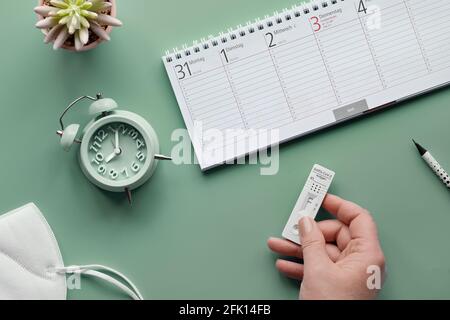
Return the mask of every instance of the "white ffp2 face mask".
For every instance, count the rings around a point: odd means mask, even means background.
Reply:
[[[0,216],[0,300],[65,300],[67,296],[66,274],[92,276],[106,281],[123,291],[135,300],[142,300],[143,298],[138,289],[122,274],[110,268],[99,265],[75,266],[65,267],[63,261],[57,241],[50,227],[42,214],[34,204],[29,204]],[[120,281],[104,272],[115,275]]]

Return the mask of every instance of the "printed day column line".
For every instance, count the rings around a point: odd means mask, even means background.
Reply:
[[[273,66],[274,66],[277,77],[280,83],[280,86],[281,88],[287,104],[291,114],[293,122],[297,121],[296,120],[296,116],[290,103],[288,99],[287,93],[286,93],[283,85],[283,81],[282,81],[280,76],[279,71],[275,63],[274,57],[273,57],[270,46],[268,46],[268,52],[271,58]],[[267,46],[267,42],[265,38],[265,40]]]
[[[248,125],[240,106],[240,105],[236,96],[236,94],[230,79],[225,65],[223,62],[222,57],[220,57],[220,60],[226,76],[229,84],[230,84],[230,88],[232,92],[234,99],[236,103],[236,106],[240,114],[244,126],[248,131]]]
[[[340,105],[341,103],[340,98],[339,100],[338,95],[335,87],[332,80],[331,76],[330,71],[323,55],[321,48],[314,30],[313,29],[311,25],[312,24],[309,24],[311,31],[312,32],[318,49],[325,67],[327,74],[328,77],[336,99],[337,104]]]
[[[195,129],[195,123],[197,119],[196,119],[186,98],[186,95],[184,91],[184,87],[181,81],[179,79],[177,82],[186,105],[187,109],[188,110],[191,122],[191,127]],[[194,149],[197,149],[197,147],[200,143],[202,149],[202,147],[204,147],[203,135],[203,131],[202,134],[200,142],[197,137],[191,134],[191,130],[188,130],[188,133],[193,145]],[[176,78],[176,71],[175,67],[173,67],[173,70]],[[189,126],[186,127],[189,128]]]
[[[179,87],[186,105],[190,115],[190,118],[192,127],[194,127],[194,124],[196,120],[194,115],[186,98],[186,95],[184,91],[184,87],[181,81],[178,78],[177,84],[178,82]],[[174,66],[173,69],[176,78],[176,70]]]
[[[358,13],[358,18],[364,35],[370,52],[375,66],[380,79],[382,85],[385,90],[387,87],[384,80],[383,79],[379,65],[377,59],[376,59],[374,54],[373,49],[370,42],[367,34],[363,23],[359,14]],[[355,5],[355,10],[356,8],[356,3]]]
[[[429,73],[432,71],[425,53],[424,48],[421,42],[421,36],[420,38],[417,29],[417,27],[411,13],[410,8],[407,3],[406,0],[404,0],[402,1],[405,7],[410,21],[416,38],[418,44],[425,64]]]

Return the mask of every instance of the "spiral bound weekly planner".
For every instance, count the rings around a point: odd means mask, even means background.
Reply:
[[[446,85],[450,82],[450,0],[329,0],[303,4],[227,32],[166,53],[163,60],[202,170],[222,164],[266,148],[271,144],[280,143],[364,114]],[[265,139],[260,132],[270,132]],[[257,131],[259,139],[252,138]]]

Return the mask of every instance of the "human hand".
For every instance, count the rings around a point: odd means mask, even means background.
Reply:
[[[268,241],[268,245],[271,250],[281,255],[295,257],[304,260],[303,264],[280,259],[275,263],[278,270],[289,277],[302,281],[300,289],[300,299],[375,299],[381,287],[385,273],[385,259],[378,238],[376,225],[368,211],[353,203],[332,195],[327,195],[322,206],[338,219],[318,222],[309,217],[302,218],[299,223],[302,245],[300,246],[286,240],[271,237]],[[380,277],[373,287],[369,281],[372,276]]]

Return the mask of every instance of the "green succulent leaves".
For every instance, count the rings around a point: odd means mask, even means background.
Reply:
[[[108,34],[102,26],[121,26],[122,24],[119,20],[107,14],[102,13],[111,9],[111,2],[104,0],[51,0],[49,6],[39,6],[33,10],[38,14],[45,18],[36,24],[37,28],[49,30],[44,41],[54,43],[54,49],[60,48],[70,36],[74,36],[76,50],[81,50],[89,41],[89,30],[95,33],[99,38],[109,41],[110,39]]]

